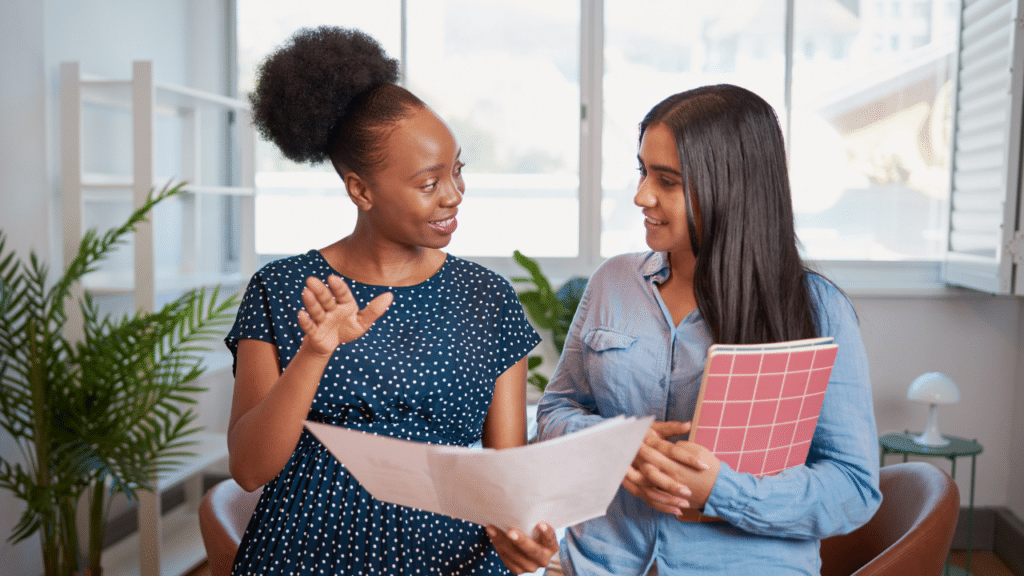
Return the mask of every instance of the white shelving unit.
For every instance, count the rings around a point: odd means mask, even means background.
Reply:
[[[207,558],[198,523],[198,505],[202,497],[202,472],[227,456],[225,434],[203,432],[195,435],[196,445],[189,448],[196,453],[179,467],[155,480],[156,491],[139,493],[138,532],[121,540],[104,551],[103,560],[104,576],[169,575],[183,575],[194,569]],[[185,494],[185,502],[165,514],[160,509],[160,494],[163,490],[182,484]]]
[[[241,287],[256,270],[254,231],[254,133],[251,125],[249,105],[246,101],[154,81],[152,61],[135,61],[128,80],[110,80],[83,76],[76,61],[61,64],[61,170],[64,262],[74,258],[82,232],[96,225],[86,222],[89,203],[112,203],[135,209],[143,204],[150,191],[173,180],[187,182],[184,195],[180,195],[180,261],[170,265],[156,263],[155,246],[161,239],[155,238],[152,218],[140,224],[134,234],[130,268],[99,271],[84,278],[85,289],[94,294],[131,295],[136,309],[155,310],[159,296],[205,286]],[[104,551],[104,573],[108,576],[180,576],[206,559],[198,525],[197,507],[202,495],[202,473],[227,457],[226,437],[221,433],[203,433],[190,438],[198,442],[189,449],[197,454],[174,470],[153,479],[154,492],[139,492],[138,532]],[[237,207],[230,212],[237,220],[237,266],[213,268],[203,261],[212,248],[202,222],[204,211],[216,197],[237,196]],[[173,155],[180,159],[180,173],[165,175],[155,174],[157,125],[161,116],[171,118],[179,144]],[[108,147],[112,153],[129,150],[130,173],[105,173],[83,170],[85,141],[98,148],[87,151],[94,162]],[[131,127],[125,133],[84,134],[83,113],[87,106],[90,114],[109,112]],[[161,510],[161,493],[180,484],[185,489],[185,503],[166,514]],[[231,164],[223,172],[230,183],[204,181],[204,174],[216,163]],[[81,318],[70,316],[67,325],[70,338],[81,333]],[[230,126],[223,119],[234,116]]]

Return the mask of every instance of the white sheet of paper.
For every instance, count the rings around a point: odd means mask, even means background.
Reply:
[[[305,425],[375,498],[379,500],[435,512],[440,506],[433,485],[425,444],[384,436],[375,435],[337,426],[307,421]]]
[[[306,421],[306,426],[373,496],[379,500],[444,514],[483,525],[493,524],[504,529],[515,527],[530,535],[538,522],[545,521],[556,529],[604,515],[653,420],[651,416],[638,419],[619,416],[567,436],[522,447],[500,450],[440,446],[373,435],[350,429]]]

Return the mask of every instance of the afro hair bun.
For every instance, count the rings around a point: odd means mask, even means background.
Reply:
[[[286,157],[297,162],[318,163],[326,160],[333,128],[343,114],[347,105],[358,94],[376,85],[398,82],[398,61],[387,56],[377,40],[358,30],[323,26],[300,30],[263,62],[258,71],[255,90],[250,96],[253,112],[253,123],[263,136],[276,144]]]

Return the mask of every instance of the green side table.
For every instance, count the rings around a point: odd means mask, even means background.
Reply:
[[[887,454],[902,454],[905,463],[910,455],[930,457],[944,457],[949,459],[951,463],[951,476],[956,479],[956,460],[960,457],[971,456],[971,480],[970,484],[967,535],[968,539],[965,563],[966,574],[970,574],[971,555],[973,544],[973,520],[974,492],[976,469],[976,458],[983,450],[982,446],[975,440],[969,440],[953,436],[943,435],[950,443],[945,446],[927,446],[916,443],[913,439],[919,435],[906,431],[902,433],[889,433],[879,438],[880,452],[880,466],[884,466],[884,459]],[[947,564],[947,574],[964,574],[959,568]]]

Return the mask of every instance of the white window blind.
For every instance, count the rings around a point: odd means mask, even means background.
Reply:
[[[961,14],[950,193],[949,232],[943,279],[948,283],[993,293],[1024,295],[1024,235],[1021,231],[1022,103],[1024,82],[1024,0],[965,0]]]

